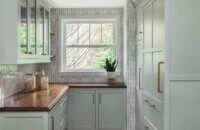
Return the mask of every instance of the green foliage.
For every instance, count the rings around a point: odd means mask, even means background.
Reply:
[[[107,72],[115,72],[116,68],[117,68],[118,62],[116,60],[112,61],[112,59],[110,59],[106,58],[106,62],[104,68]]]

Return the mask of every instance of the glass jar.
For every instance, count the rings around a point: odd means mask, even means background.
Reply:
[[[47,77],[42,77],[41,80],[41,89],[48,89],[49,87],[49,78]]]
[[[25,92],[27,92],[34,91],[36,88],[36,78],[34,74],[26,74],[26,76],[24,78],[24,88]]]

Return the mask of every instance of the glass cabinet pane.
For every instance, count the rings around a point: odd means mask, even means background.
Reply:
[[[28,9],[27,11],[28,4],[27,0],[20,0],[21,8],[21,18],[20,33],[20,40],[21,50],[20,50],[22,54],[25,54],[28,50],[28,32],[27,34],[28,30]]]
[[[29,0],[30,8],[30,23],[29,27],[30,25],[29,34],[29,54],[36,54],[36,0]]]
[[[39,23],[39,27],[38,31],[39,29],[38,34],[39,32],[38,37],[39,35],[38,40],[39,38],[38,42],[39,50],[38,49],[39,53],[39,54],[43,54],[43,50],[44,38],[44,7],[41,6],[40,8]]]
[[[44,54],[48,55],[49,53],[49,38],[50,34],[49,27],[49,11],[45,10],[45,15],[44,30]]]

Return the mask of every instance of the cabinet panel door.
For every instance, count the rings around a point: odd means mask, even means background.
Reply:
[[[73,90],[72,97],[72,112],[73,110],[72,117],[71,115],[73,121],[72,122],[72,130],[95,130],[95,114],[96,110],[95,99],[95,90],[90,89],[92,90],[83,89],[85,90],[75,89],[77,90]]]
[[[152,30],[152,26],[153,28],[152,21],[152,16],[153,18],[152,13],[152,5],[151,3],[147,5],[146,6],[143,10],[144,24],[144,49],[151,49],[152,47],[152,35],[153,37]]]
[[[153,2],[153,48],[155,49],[159,49],[163,51],[164,50],[165,36],[165,31],[164,27],[165,29],[164,16],[164,0],[157,0]]]
[[[143,32],[143,12],[142,7],[143,6],[139,5],[136,10],[137,20],[137,39],[136,37],[137,41],[139,41],[143,39],[143,34],[142,36]]]
[[[143,61],[144,59],[143,64],[144,62],[143,67],[143,86],[142,86],[145,92],[150,93],[148,94],[152,94],[152,78],[153,80],[152,75],[152,52],[148,52],[143,54],[144,58]]]
[[[43,113],[39,112],[35,113],[27,112],[23,112],[17,113],[11,112],[9,113],[1,113],[1,115],[0,115],[3,120],[2,121],[2,130],[48,130],[48,113]]]
[[[143,51],[142,42],[141,42],[137,44],[137,73],[136,82],[137,80],[136,86],[137,90],[136,88],[136,130],[143,130],[143,126],[142,121],[143,123],[142,119],[143,115],[142,96],[142,89],[143,89],[142,85],[143,81],[142,81],[143,61]]]
[[[136,84],[136,88],[140,90],[142,90],[142,79],[143,65],[143,45],[142,41],[140,42],[138,42],[137,45],[137,64],[136,62],[137,68],[137,73],[136,80],[137,78]]]
[[[157,99],[160,103],[163,103],[164,99],[164,64],[160,62],[163,62],[164,57],[162,52],[154,52],[153,55],[153,94],[152,96]]]
[[[101,89],[103,90],[99,90],[98,97],[98,117],[98,130],[122,130],[123,128],[124,116],[122,116],[126,113],[122,113],[126,110],[124,109],[123,108],[123,91],[121,90],[105,90]]]

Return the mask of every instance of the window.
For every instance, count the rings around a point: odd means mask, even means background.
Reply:
[[[66,20],[62,20],[62,29],[61,38],[62,36],[61,57],[61,71],[64,72],[100,72],[104,71],[104,66],[106,57],[107,58],[115,58],[115,51],[116,39],[115,41],[116,35],[115,27],[116,25],[115,20],[99,20],[95,19],[89,20],[70,20],[64,19]]]

